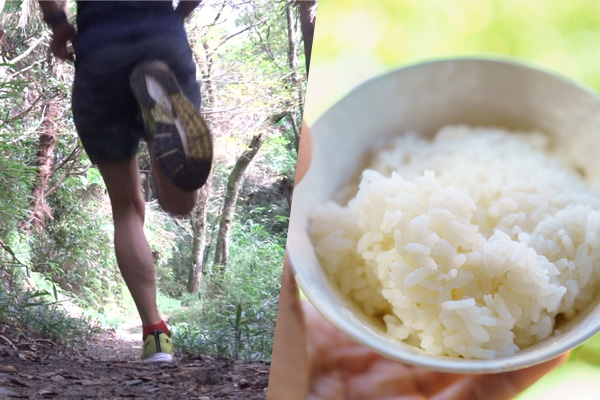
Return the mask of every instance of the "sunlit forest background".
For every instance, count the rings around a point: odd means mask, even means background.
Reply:
[[[429,59],[465,56],[481,56],[516,59],[563,75],[600,90],[600,2],[592,0],[569,1],[519,0],[381,0],[370,2],[355,0],[328,0],[320,3],[313,47],[305,118],[310,124],[355,86],[367,79],[395,68]],[[546,377],[520,396],[519,400],[558,399],[596,399],[600,390],[600,337],[597,336],[575,351],[566,365]]]
[[[209,183],[202,189],[195,210],[188,218],[174,218],[159,209],[151,182],[149,157],[144,143],[138,155],[146,204],[146,232],[155,261],[159,295],[159,308],[169,322],[178,348],[189,352],[246,359],[270,359],[274,331],[306,77],[303,47],[295,1],[283,0],[205,0],[185,24],[197,66],[197,77],[202,86],[203,113],[215,137],[215,162]],[[132,301],[118,271],[113,249],[113,229],[109,199],[97,168],[90,163],[79,142],[71,118],[70,93],[74,70],[71,63],[56,62],[49,50],[51,32],[42,21],[37,1],[1,1],[0,30],[0,340],[17,334],[41,336],[68,345],[84,342],[94,333],[139,321]],[[72,20],[77,12],[74,0],[66,3]]]

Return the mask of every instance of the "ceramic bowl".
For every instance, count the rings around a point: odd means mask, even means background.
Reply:
[[[322,115],[311,128],[313,140],[312,162],[304,178],[295,189],[290,221],[287,251],[299,286],[306,296],[328,321],[357,341],[386,357],[405,363],[433,370],[457,373],[492,373],[518,369],[534,365],[553,358],[581,344],[600,331],[600,295],[587,310],[558,328],[550,337],[513,355],[486,360],[427,355],[423,350],[388,337],[380,324],[366,317],[331,285],[317,259],[307,232],[308,216],[315,207],[340,197],[342,188],[357,177],[369,156],[396,137],[408,131],[416,131],[429,138],[441,127],[450,124],[462,124],[499,127],[522,130],[538,130],[549,135],[552,143],[571,164],[579,169],[591,180],[600,179],[600,98],[591,90],[558,75],[513,61],[486,59],[449,59],[423,63],[396,70],[368,81],[356,88]]]

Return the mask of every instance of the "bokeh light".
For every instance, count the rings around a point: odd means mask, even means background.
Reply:
[[[600,90],[600,2],[593,0],[564,1],[528,0],[381,0],[367,2],[356,0],[324,0],[319,5],[305,115],[309,124],[352,88],[364,80],[397,67],[433,58],[460,56],[489,55],[500,57],[513,57],[564,74]]]

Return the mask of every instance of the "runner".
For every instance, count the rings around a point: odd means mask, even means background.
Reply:
[[[212,165],[212,137],[206,124],[200,115],[200,91],[195,74],[196,67],[184,27],[184,20],[198,5],[200,1],[183,1],[174,9],[171,1],[128,2],[108,1],[77,1],[77,31],[69,21],[60,3],[55,1],[39,1],[45,21],[53,30],[52,51],[58,59],[75,61],[72,103],[74,122],[83,146],[91,161],[98,166],[107,188],[112,207],[115,236],[115,248],[118,265],[138,310],[143,326],[143,349],[141,358],[148,362],[172,362],[173,347],[169,330],[159,313],[156,302],[156,290],[153,258],[143,231],[145,203],[142,196],[139,171],[136,155],[140,138],[148,142],[151,155],[154,184],[160,205],[166,211],[176,215],[186,215],[193,209],[196,199],[196,192],[207,180]]]

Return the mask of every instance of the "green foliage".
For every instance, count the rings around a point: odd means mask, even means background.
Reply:
[[[49,282],[44,282],[45,287],[52,286],[53,290],[46,290],[40,289],[35,285],[12,285],[2,284],[1,278],[8,273],[6,269],[0,269],[0,326],[5,325],[9,327],[9,332],[20,333],[25,333],[30,336],[48,339],[67,346],[77,346],[84,345],[89,338],[102,330],[95,320],[84,316],[75,317],[63,306],[63,302],[58,300],[59,294],[55,286]],[[42,285],[43,278],[37,277],[36,282]],[[17,276],[19,272],[12,271]]]
[[[27,197],[31,190],[31,183],[36,170],[23,164],[23,151],[20,141],[14,135],[14,131],[19,128],[19,120],[16,116],[11,114],[12,110],[8,105],[15,101],[20,101],[27,81],[20,79],[5,81],[0,81],[0,112],[1,116],[0,125],[0,193],[11,193],[13,196],[0,196],[0,237],[1,237],[16,229],[18,220],[26,216]],[[0,68],[8,66],[5,64],[0,64]]]
[[[184,293],[189,266],[191,262],[191,243],[193,238],[190,225],[188,221],[175,218],[161,211],[157,203],[148,203],[146,209],[146,219],[145,230],[147,239],[152,251],[155,263],[157,286],[159,290],[169,296],[176,297]]]
[[[283,176],[290,176],[294,174],[297,155],[295,150],[290,151],[291,141],[287,138],[283,136],[273,136],[266,139],[261,149],[261,154],[264,159],[264,161],[273,171],[276,175]]]
[[[597,67],[600,56],[600,15],[597,1],[591,0],[572,1],[514,0],[451,0],[443,2],[436,0],[383,0],[369,3],[356,0],[332,0],[319,3],[318,20],[328,23],[318,24],[313,46],[314,67],[311,71],[311,88],[304,118],[311,123],[350,89],[364,80],[397,67],[442,57],[475,56],[509,57],[516,58],[556,71],[587,83],[600,91],[600,71]]]
[[[104,195],[104,188],[97,183],[97,173],[92,169],[83,176],[73,176],[65,180],[57,191],[48,200],[49,205],[53,211],[54,219],[45,232],[40,232],[32,235],[32,258],[36,271],[47,273],[60,287],[77,295],[79,302],[101,309],[107,301],[117,301],[119,297],[119,284],[121,280],[116,263],[112,241],[113,230],[110,206]]]
[[[573,350],[569,359],[569,363],[584,362],[588,363],[593,365],[600,366],[600,335],[596,335],[587,341],[584,345],[580,346]]]
[[[28,196],[31,190],[31,185],[35,172],[33,168],[25,166],[9,155],[17,153],[20,149],[18,146],[10,143],[10,136],[0,132],[0,193],[11,193],[11,196],[0,196],[0,237],[4,236],[16,229],[18,221],[25,218],[27,214]]]
[[[212,271],[208,272],[200,295],[189,295],[182,299],[183,308],[171,315],[169,322],[173,327],[174,339],[183,350],[221,356],[248,359],[269,359],[272,348],[282,268],[284,255],[283,238],[277,238],[270,234],[260,225],[247,223],[246,225],[234,224],[230,260],[224,276],[219,275]]]

